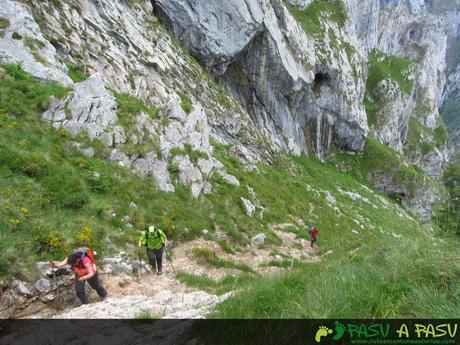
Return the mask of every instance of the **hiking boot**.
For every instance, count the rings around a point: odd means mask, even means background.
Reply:
[[[101,302],[105,300],[107,298],[108,294],[107,294],[103,296],[99,296],[99,301]]]
[[[159,276],[163,274],[163,272],[161,270],[157,272],[158,277]]]

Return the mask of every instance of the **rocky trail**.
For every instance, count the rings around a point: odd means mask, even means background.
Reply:
[[[251,244],[243,248],[235,248],[235,254],[226,253],[216,241],[226,239],[226,235],[220,232],[215,233],[212,237],[207,235],[191,241],[181,243],[171,250],[172,263],[164,258],[164,274],[159,276],[152,272],[148,264],[142,260],[142,271],[138,270],[139,262],[134,260],[130,261],[121,257],[103,259],[100,281],[110,294],[105,300],[99,301],[97,294],[90,287],[86,288],[92,303],[77,307],[79,301],[61,302],[65,307],[57,310],[54,304],[41,303],[43,308],[26,308],[14,317],[32,318],[93,319],[159,318],[174,319],[195,319],[204,318],[214,306],[230,296],[232,291],[219,296],[187,286],[176,278],[176,273],[181,272],[211,278],[217,282],[228,275],[237,277],[245,272],[235,268],[216,267],[194,256],[194,249],[198,248],[212,253],[221,260],[249,267],[253,274],[274,275],[290,268],[278,267],[269,263],[274,261],[291,260],[292,264],[296,260],[308,263],[318,263],[320,259],[315,248],[309,248],[309,242],[298,237],[293,233],[282,230],[292,224],[280,224],[273,227],[273,234],[281,241],[279,244],[267,243],[265,235],[261,234],[253,237]],[[65,295],[74,295],[72,282],[68,276],[68,285],[53,291],[53,299],[63,299]]]

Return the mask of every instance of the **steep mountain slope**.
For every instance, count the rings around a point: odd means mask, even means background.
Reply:
[[[205,275],[177,274],[183,282],[206,290],[245,290],[218,307],[214,315],[235,317],[372,316],[454,316],[459,304],[457,239],[432,224],[433,206],[447,197],[439,178],[446,162],[446,131],[437,111],[446,79],[444,53],[450,49],[441,17],[421,1],[288,1],[269,0],[195,1],[32,1],[7,0],[0,2],[0,199],[1,273],[7,287],[12,279],[35,280],[35,261],[61,257],[73,246],[87,244],[106,256],[123,248],[133,258],[138,231],[153,222],[160,227],[176,242],[204,237],[226,253],[193,248],[191,260],[202,260],[207,265],[237,269],[237,280],[225,275],[219,281]],[[255,254],[260,249],[273,258],[262,264],[289,272],[278,277],[263,277],[237,260]],[[320,230],[319,265],[298,258],[307,238],[305,227],[316,224]],[[285,242],[285,233],[295,234],[295,241]],[[370,296],[366,303],[360,301],[362,294]],[[265,296],[270,303],[262,303],[258,296]],[[20,251],[31,253],[19,258]]]
[[[441,18],[427,13],[424,7],[402,1],[383,3],[373,0],[358,3],[354,1],[297,1],[283,3],[279,1],[238,1],[209,3],[159,0],[155,2],[154,11],[170,30],[208,70],[222,82],[253,117],[255,124],[267,134],[275,144],[296,154],[300,152],[312,153],[324,160],[333,146],[343,150],[362,151],[369,127],[372,136],[402,154],[406,162],[420,167],[430,176],[440,176],[445,166],[447,157],[446,145],[447,133],[438,112],[438,105],[445,83],[445,65],[446,37]],[[432,183],[413,193],[408,193],[404,181],[396,182],[394,176],[381,172],[375,182],[382,190],[401,197],[404,203],[425,222],[431,218],[431,208],[435,202],[443,199],[443,193]]]
[[[433,5],[433,11],[443,16],[444,20],[445,29],[447,33],[448,45],[446,58],[447,66],[447,83],[443,98],[443,104],[441,110],[444,119],[448,128],[450,136],[449,145],[449,152],[451,157],[455,155],[455,151],[458,151],[460,147],[460,104],[459,100],[460,78],[460,3],[457,1],[451,1],[448,5],[441,2],[435,2]]]

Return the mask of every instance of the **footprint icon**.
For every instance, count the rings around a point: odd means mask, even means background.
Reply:
[[[320,343],[322,337],[329,335],[327,334],[332,334],[333,330],[328,328],[329,327],[324,326],[320,326],[317,332],[316,331],[315,339],[317,343]]]
[[[335,325],[336,325],[335,329],[336,335],[332,338],[335,340],[340,340],[343,336],[345,332],[345,326],[341,323],[339,321],[335,321]]]

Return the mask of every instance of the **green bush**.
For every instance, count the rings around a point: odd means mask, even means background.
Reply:
[[[88,166],[84,174],[85,180],[91,191],[98,193],[107,193],[112,189],[114,181],[113,177],[109,173],[105,171],[104,167],[98,162],[94,162],[90,161]]]
[[[23,38],[22,35],[18,34],[20,33],[14,32],[13,32],[11,37],[13,38],[11,39],[20,40]]]
[[[170,163],[167,168],[169,173],[174,177],[176,177],[179,172],[180,171],[178,166],[176,164],[172,163]]]
[[[37,253],[50,255],[54,257],[61,257],[67,255],[69,251],[69,247],[67,243],[63,237],[58,233],[51,231],[43,231],[39,230],[35,232],[34,238],[35,248]]]
[[[81,178],[73,171],[71,169],[52,167],[48,171],[42,182],[47,189],[47,193],[54,204],[65,208],[76,209],[80,209],[89,202],[89,198],[86,186]]]

